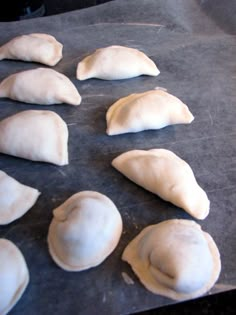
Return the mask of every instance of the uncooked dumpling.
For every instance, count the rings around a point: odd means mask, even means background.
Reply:
[[[209,211],[210,203],[205,192],[198,184],[191,168],[187,163],[172,152],[164,149],[153,149],[148,151],[140,150],[133,150],[122,154],[112,161],[113,166],[132,181],[155,194],[159,196],[163,199],[170,202],[183,209],[197,219],[203,219],[208,215]]]
[[[35,104],[46,105],[65,103],[72,105],[79,105],[81,102],[81,97],[76,88],[70,80],[64,75],[52,69],[40,68],[36,68],[38,69],[28,70],[13,74],[4,79],[0,84],[0,97],[4,97],[23,102]]]
[[[133,270],[145,287],[153,293],[165,296],[175,300],[182,300],[195,298],[204,294],[212,288],[219,276],[221,268],[220,254],[214,241],[209,234],[201,230],[201,226],[193,221],[174,219],[146,227],[143,231],[130,242],[123,252],[122,259],[130,264]]]
[[[49,162],[58,165],[64,165],[68,164],[68,129],[66,124],[59,115],[51,111],[28,110],[16,114],[4,119],[5,120],[0,121],[0,152],[3,153],[35,161]]]
[[[122,220],[119,212],[113,202],[107,197],[97,192],[89,191],[84,191],[76,194],[71,197],[60,206],[53,211],[54,217],[49,228],[48,238],[49,250],[54,261],[62,268],[68,271],[81,271],[98,265],[104,261],[109,254],[114,250],[118,243],[122,232]]]
[[[63,45],[59,42],[52,36],[47,34],[39,33],[31,33],[33,34],[24,35],[16,37],[11,40],[2,46],[0,48],[0,60],[7,59],[19,60],[31,62],[37,62],[51,66],[55,66],[62,58],[62,51]]]
[[[29,272],[24,258],[20,250],[10,241],[6,239],[0,239],[0,314],[3,315],[7,314],[14,306],[19,300],[23,294],[29,282]]]
[[[0,170],[0,225],[7,224],[21,217],[34,205],[40,194],[39,190],[24,185],[20,183],[16,180],[8,175],[4,172]]]
[[[107,112],[106,116],[107,124],[107,135],[114,135],[151,129],[159,129],[172,124],[179,124],[184,123],[188,124],[192,122],[194,118],[186,105],[176,97],[168,93],[161,90],[154,90],[137,94],[132,94],[126,97],[120,99],[111,106]]]
[[[142,52],[136,49],[120,46],[109,46],[109,47],[98,49],[92,54],[88,56],[79,63],[77,69],[77,79],[84,80],[92,78],[97,78],[107,80],[111,80],[126,79],[136,77],[142,75],[156,76],[160,73],[155,64],[155,63]]]

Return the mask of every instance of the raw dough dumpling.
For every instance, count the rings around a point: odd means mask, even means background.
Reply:
[[[38,190],[22,184],[2,171],[0,169],[0,225],[7,224],[21,217],[34,205],[38,198],[40,194]]]
[[[143,231],[130,242],[123,252],[122,259],[130,264],[133,270],[145,287],[153,293],[165,296],[175,300],[183,300],[195,298],[204,294],[212,288],[219,276],[221,268],[220,254],[214,241],[209,234],[201,230],[201,226],[193,221],[174,219],[146,227]]]
[[[29,272],[24,258],[20,250],[10,241],[6,239],[0,239],[0,314],[3,315],[7,314],[15,305],[19,300],[23,294],[29,282]]]
[[[28,70],[13,74],[4,79],[0,84],[0,97],[4,97],[23,102],[28,103],[44,105],[58,104],[65,103],[72,105],[79,105],[81,102],[81,97],[76,88],[70,80],[64,75],[52,69],[42,68],[36,68],[38,69]]]
[[[209,211],[210,203],[205,192],[198,184],[191,168],[187,163],[172,152],[164,149],[153,149],[148,151],[142,150],[133,150],[122,154],[113,160],[112,164],[115,168],[132,181],[155,194],[159,196],[163,199],[170,202],[183,209],[197,219],[203,219],[208,215]]]
[[[88,56],[79,63],[77,69],[77,79],[82,80],[93,78],[97,78],[107,80],[113,80],[126,79],[136,77],[142,75],[157,76],[160,72],[157,68],[154,62],[149,58],[142,52],[136,49],[120,46],[109,46],[109,47],[98,49],[92,54]]]
[[[0,48],[0,60],[7,59],[20,60],[30,62],[37,62],[51,66],[55,66],[62,58],[62,51],[63,45],[59,42],[52,36],[47,34],[39,33],[31,33],[33,34],[19,36],[14,38],[2,46]]]
[[[60,206],[53,211],[54,217],[49,228],[48,239],[49,251],[54,261],[62,268],[68,271],[81,271],[98,265],[104,261],[109,254],[114,250],[118,243],[122,232],[122,220],[119,212],[113,202],[107,197],[97,192],[89,191],[83,191],[74,195],[67,200]]]
[[[114,135],[151,129],[160,129],[168,125],[185,123],[188,124],[192,122],[194,118],[186,105],[176,97],[162,90],[152,90],[144,93],[132,94],[126,97],[120,99],[109,108],[106,115],[107,125],[107,135]]]
[[[64,165],[68,164],[68,129],[66,124],[59,115],[51,111],[28,110],[16,114],[4,119],[5,120],[0,121],[0,152],[18,157],[35,161],[49,162],[58,165]]]

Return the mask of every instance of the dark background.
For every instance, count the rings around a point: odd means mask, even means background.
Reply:
[[[113,0],[44,0],[45,5],[46,9],[46,15],[58,14],[59,13],[68,11],[73,10],[80,9],[97,5],[107,2],[111,1]]]

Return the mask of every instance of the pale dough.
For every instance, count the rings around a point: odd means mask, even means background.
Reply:
[[[187,163],[172,152],[164,149],[153,149],[148,151],[142,150],[133,150],[122,154],[113,160],[112,164],[115,168],[132,181],[155,194],[159,196],[163,199],[170,202],[183,209],[197,219],[205,219],[209,212],[210,204],[206,193],[198,184],[191,168]]]
[[[40,194],[38,190],[22,184],[2,171],[0,169],[0,225],[8,224],[24,215],[36,202]]]
[[[0,48],[0,60],[7,59],[20,60],[30,62],[37,62],[51,66],[55,66],[62,58],[62,53],[63,45],[59,42],[52,36],[47,34],[41,33],[31,33],[33,34],[23,35],[14,38],[2,46]]]
[[[192,122],[194,118],[186,105],[176,97],[162,90],[153,90],[142,93],[132,94],[116,101],[108,110],[106,115],[107,127],[107,135],[114,135],[132,132],[137,132],[150,129],[160,129],[166,126],[174,124],[188,124]]]
[[[157,76],[160,72],[157,68],[154,62],[149,58],[142,52],[136,49],[122,46],[110,46],[103,48],[97,49],[94,53],[88,56],[80,62],[77,67],[77,79],[82,80],[93,78],[97,78],[107,80],[113,80],[126,79],[136,77],[142,75]]]
[[[54,217],[49,227],[48,238],[49,251],[54,261],[62,268],[68,271],[79,271],[91,268],[96,266],[103,262],[113,251],[116,247],[119,241],[122,231],[122,219],[120,214],[113,202],[106,196],[94,191],[83,191],[74,195],[67,200],[60,206],[53,211]]]
[[[168,297],[175,300],[182,300],[195,298],[204,294],[212,288],[219,276],[221,269],[220,255],[217,247],[211,236],[207,233],[201,230],[201,226],[193,221],[175,219],[162,222],[158,224],[146,227],[141,233],[132,240],[125,249],[122,256],[123,260],[128,262],[139,279],[148,290],[154,293]]]
[[[4,79],[0,84],[0,97],[4,97],[23,102],[28,103],[43,105],[47,105],[58,104],[64,103],[72,105],[79,105],[81,102],[81,97],[79,93],[74,85],[65,75],[58,72],[52,69],[42,68],[38,68],[36,69],[28,70],[13,74]]]
[[[26,110],[6,118],[0,122],[0,152],[2,153],[35,161],[39,161],[51,163],[58,165],[64,165],[68,164],[68,129],[66,124],[60,116],[54,112],[50,111],[32,110]]]
[[[0,314],[5,315],[12,309],[22,296],[29,282],[29,272],[24,258],[20,250],[10,241],[6,239],[1,238],[0,241]]]

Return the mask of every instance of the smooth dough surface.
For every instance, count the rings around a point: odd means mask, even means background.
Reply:
[[[132,94],[120,99],[109,108],[106,115],[107,127],[107,135],[114,135],[132,132],[137,132],[150,129],[160,129],[166,126],[174,124],[179,124],[183,123],[188,124],[192,122],[194,118],[186,105],[176,97],[162,90],[153,90],[142,93]]]
[[[140,234],[133,239],[124,250],[122,257],[123,260],[128,262],[139,279],[148,290],[154,293],[168,297],[175,300],[184,300],[198,297],[204,294],[212,288],[219,276],[221,268],[220,254],[214,241],[209,234],[201,230],[201,226],[193,221],[173,219],[165,221],[158,224],[149,226],[142,230]]]
[[[22,184],[4,172],[0,170],[0,225],[8,224],[21,217],[34,205],[38,198],[40,194],[38,190]]]
[[[111,46],[107,47],[98,49],[92,54],[83,59],[77,66],[77,79],[82,80],[93,78],[97,78],[107,80],[113,80],[126,79],[136,77],[142,75],[157,76],[160,72],[157,68],[154,62],[149,58],[142,52],[136,49],[122,46]]]
[[[23,294],[29,282],[29,272],[24,258],[20,250],[10,241],[6,239],[1,238],[0,241],[0,314],[3,315],[7,314],[14,306],[19,300]]]
[[[68,129],[66,124],[59,115],[51,111],[41,110],[26,110],[6,118],[0,122],[0,152],[6,154],[26,159],[51,163],[58,165],[64,165],[68,164]]]
[[[81,102],[81,97],[75,86],[73,84],[66,76],[52,69],[42,68],[38,68],[36,69],[28,70],[13,74],[4,79],[0,84],[0,97],[10,98],[10,99],[27,103],[46,105],[59,104],[64,103],[72,105],[79,105]]]
[[[122,154],[113,160],[112,164],[115,168],[132,181],[165,200],[168,201],[181,208],[197,219],[204,219],[209,214],[210,202],[205,192],[198,184],[191,168],[187,163],[171,151],[163,149],[153,149],[148,151],[142,150],[133,150]]]
[[[74,195],[67,200],[60,206],[53,211],[54,217],[49,228],[48,239],[49,251],[55,263],[65,270],[70,271],[79,271],[94,267],[101,263],[113,252],[119,241],[122,231],[122,220],[119,212],[113,202],[106,196],[94,191],[83,191]]]
[[[30,62],[37,62],[51,66],[55,66],[62,58],[62,53],[63,45],[59,42],[52,36],[47,34],[41,33],[31,33],[33,34],[23,35],[14,38],[2,46],[0,48],[0,60],[7,59],[20,60]]]

